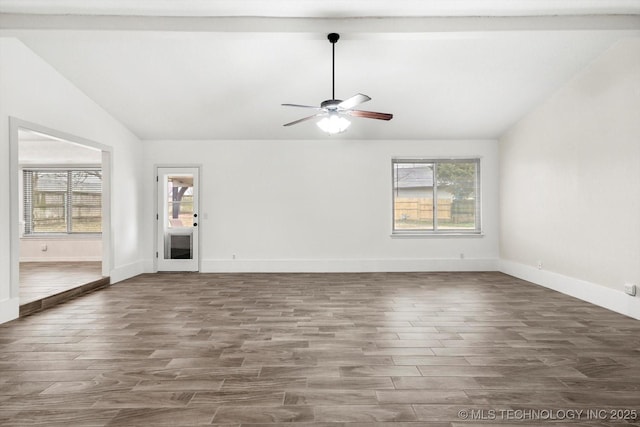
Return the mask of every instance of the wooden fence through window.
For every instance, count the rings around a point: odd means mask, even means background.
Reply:
[[[418,221],[420,222],[433,220],[433,199],[419,198],[395,198],[395,221]],[[437,204],[437,217],[439,221],[449,221],[455,223],[474,221],[475,213],[475,200],[464,200],[438,199]]]

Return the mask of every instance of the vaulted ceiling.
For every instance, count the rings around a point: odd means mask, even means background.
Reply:
[[[361,108],[395,114],[390,122],[354,118],[352,127],[338,138],[361,139],[495,139],[619,39],[640,36],[640,2],[627,0],[566,2],[521,0],[413,1],[344,0],[162,1],[0,0],[0,35],[19,39],[142,139],[304,139],[327,138],[311,121],[284,128],[283,124],[310,114],[308,110],[282,107],[281,103],[317,104],[331,97],[331,46],[325,37],[330,31],[342,34],[336,48],[336,97],[344,99],[360,91],[373,99]]]

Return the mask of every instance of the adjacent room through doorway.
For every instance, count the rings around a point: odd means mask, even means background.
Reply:
[[[107,284],[102,273],[103,248],[102,237],[102,197],[103,185],[102,154],[101,150],[26,129],[20,129],[18,133],[19,139],[18,161],[19,229],[19,293],[21,313],[37,311],[53,298],[60,301],[81,292],[70,291],[79,289],[85,291],[87,286],[103,286]]]

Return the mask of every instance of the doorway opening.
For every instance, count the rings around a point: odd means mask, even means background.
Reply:
[[[20,317],[109,284],[109,258],[108,219],[109,189],[109,153],[98,144],[20,121],[12,127],[12,142],[15,146],[17,164],[12,173],[16,185],[12,185],[17,197],[13,198],[17,209],[12,209],[15,218],[12,222],[15,232],[12,236],[12,270],[16,269],[16,274],[12,274],[12,294],[15,287],[20,307]]]

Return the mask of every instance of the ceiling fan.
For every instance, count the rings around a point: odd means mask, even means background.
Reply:
[[[371,99],[368,95],[357,94],[345,100],[335,99],[335,45],[340,37],[338,33],[330,33],[327,37],[332,45],[332,99],[323,101],[319,106],[314,106],[295,104],[281,104],[284,106],[305,108],[318,110],[319,112],[313,115],[285,124],[283,126],[289,126],[293,125],[316,118],[323,118],[316,123],[322,130],[330,134],[340,133],[346,130],[350,126],[350,121],[343,116],[347,115],[350,116],[390,121],[393,117],[393,114],[358,110],[353,109],[353,108]]]

